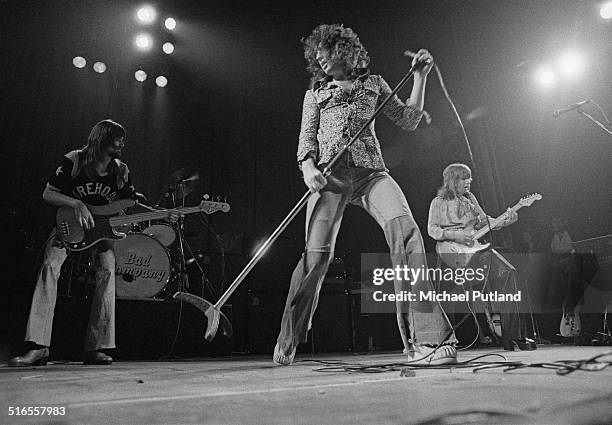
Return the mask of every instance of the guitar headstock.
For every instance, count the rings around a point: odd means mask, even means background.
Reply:
[[[534,202],[542,199],[542,195],[538,193],[533,193],[533,194],[522,197],[518,203],[519,205],[524,206],[531,206]]]
[[[228,203],[224,202],[210,201],[204,200],[200,202],[199,208],[203,213],[207,214],[211,214],[217,211],[227,212],[230,211],[230,206]]]

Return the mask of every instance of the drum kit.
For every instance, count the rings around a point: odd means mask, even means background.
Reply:
[[[185,258],[185,245],[190,250],[184,235],[184,216],[173,222],[166,220],[152,220],[129,225],[119,230],[127,234],[126,238],[115,242],[114,246],[116,261],[116,296],[120,298],[167,298],[177,291],[187,290],[189,286]],[[140,201],[135,208],[153,211],[184,207],[185,196],[193,192],[199,178],[199,174],[183,167],[171,175],[163,189],[162,195],[155,206],[151,207]],[[209,195],[203,195],[206,200]]]

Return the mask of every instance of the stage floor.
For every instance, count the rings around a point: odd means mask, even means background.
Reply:
[[[86,366],[76,363],[54,363],[43,367],[19,368],[0,367],[0,385],[2,396],[0,423],[21,423],[212,424],[330,424],[503,423],[612,423],[612,366],[598,372],[578,370],[561,377],[554,369],[528,368],[505,373],[500,368],[473,373],[473,368],[413,369],[402,375],[401,370],[373,373],[314,370],[326,366],[305,359],[375,365],[405,362],[401,353],[392,353],[361,355],[346,354],[298,355],[296,364],[289,367],[274,367],[269,357],[247,357],[155,362],[116,362],[109,366]],[[465,361],[482,354],[501,354],[509,361],[530,363],[585,359],[611,351],[610,347],[539,346],[538,350],[529,352],[508,352],[498,349],[461,351],[458,361]],[[9,416],[9,406],[62,406],[66,408],[66,416]],[[490,412],[457,417],[453,421],[430,421],[441,416],[470,411]],[[503,359],[491,356],[480,360],[494,362]],[[612,362],[612,354],[600,360]]]

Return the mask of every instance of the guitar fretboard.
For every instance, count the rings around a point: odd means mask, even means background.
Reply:
[[[180,213],[185,215],[207,210],[215,211],[223,209],[220,207],[204,207],[196,206],[194,207],[190,207],[175,209],[168,209],[148,212],[139,214],[118,216],[109,218],[109,222],[112,227],[152,220],[163,218],[169,218],[172,212]]]

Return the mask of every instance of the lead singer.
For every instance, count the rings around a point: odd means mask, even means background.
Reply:
[[[306,217],[306,246],[301,259],[294,270],[273,358],[274,364],[287,365],[292,363],[299,343],[306,341],[324,277],[332,259],[337,235],[345,208],[350,203],[363,207],[382,227],[390,249],[393,266],[422,267],[426,262],[423,240],[404,195],[385,167],[373,122],[362,134],[338,163],[332,174],[326,178],[321,171],[371,116],[377,107],[392,91],[382,76],[369,74],[369,54],[353,30],[338,24],[317,26],[307,38],[302,39],[308,71],[312,74],[312,88],[305,93],[297,155],[305,184],[313,193],[308,201]],[[424,302],[397,302],[398,326],[408,360],[415,363],[433,365],[456,363],[455,337],[447,319],[438,303]],[[413,59],[412,65],[421,64],[415,69],[412,93],[405,104],[395,95],[384,109],[385,115],[404,130],[413,131],[422,119],[426,80],[434,59],[427,50],[420,49]],[[413,286],[413,290],[432,290],[429,281],[420,281]],[[404,291],[403,282],[395,281],[395,292]]]

